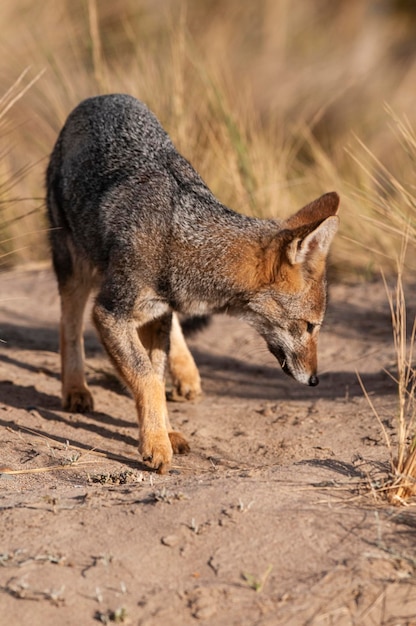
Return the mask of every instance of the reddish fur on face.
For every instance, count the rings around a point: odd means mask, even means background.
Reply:
[[[255,290],[271,281],[276,261],[272,244],[265,249],[260,243],[249,241],[242,237],[237,239],[229,254],[230,262],[228,270],[232,281],[236,285],[241,286],[241,289],[245,291]]]

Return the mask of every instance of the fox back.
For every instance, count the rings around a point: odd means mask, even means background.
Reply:
[[[92,98],[81,103],[68,118],[52,154],[47,174],[48,206],[52,242],[65,233],[77,251],[90,260],[101,274],[116,260],[128,255],[129,268],[138,281],[152,286],[176,308],[182,309],[182,294],[191,268],[199,273],[200,294],[210,293],[212,285],[212,276],[208,268],[210,263],[216,263],[223,250],[223,242],[219,236],[219,231],[230,231],[233,246],[237,232],[252,234],[253,229],[264,228],[264,224],[235,213],[220,204],[193,168],[177,151],[156,118],[143,103],[129,96],[119,94]],[[53,253],[59,253],[58,246],[52,245]],[[199,299],[196,308],[204,308]],[[189,308],[189,302],[183,306]]]

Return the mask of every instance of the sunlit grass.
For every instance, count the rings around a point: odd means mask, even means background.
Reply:
[[[383,166],[394,173],[404,147],[385,140],[392,117],[381,105],[386,100],[396,112],[414,114],[409,97],[416,62],[411,56],[399,67],[391,51],[408,37],[405,21],[382,14],[373,15],[367,28],[363,28],[368,3],[343,3],[334,10],[331,2],[297,4],[260,0],[255,6],[234,0],[221,4],[208,0],[195,3],[184,0],[163,0],[155,4],[137,0],[90,0],[52,1],[19,0],[1,5],[2,47],[0,95],[6,93],[25,69],[22,87],[43,73],[33,86],[6,113],[0,167],[1,218],[9,229],[14,216],[28,215],[7,234],[8,248],[24,248],[13,258],[22,260],[46,256],[45,235],[35,235],[22,244],[19,235],[43,229],[44,173],[50,151],[66,116],[81,99],[99,93],[123,91],[143,99],[161,120],[181,152],[191,161],[220,199],[235,210],[266,217],[284,217],[323,192],[337,190],[341,196],[341,230],[331,256],[338,275],[366,279],[378,273],[380,265],[392,271],[398,244],[394,231],[384,231],[373,221],[386,202]],[[403,209],[402,196],[390,207],[396,218]],[[400,163],[399,172],[411,180],[413,169]],[[412,141],[410,117],[407,141]]]
[[[27,81],[28,69],[25,69],[21,74],[0,98],[0,133],[3,138],[3,150],[0,154],[0,266],[4,267],[12,263],[19,255],[28,249],[28,245],[34,241],[39,234],[39,227],[33,232],[28,232],[20,228],[21,224],[27,222],[28,218],[36,215],[37,219],[41,221],[39,209],[42,203],[36,205],[36,197],[24,198],[18,196],[21,181],[28,175],[31,165],[19,169],[12,169],[8,160],[10,148],[6,144],[10,129],[8,122],[8,116],[14,107],[41,77],[42,73]],[[32,208],[21,207],[30,203]]]
[[[397,394],[397,404],[395,414],[391,417],[395,443],[385,428],[380,418],[375,402],[366,394],[368,400],[384,434],[387,446],[390,452],[391,476],[386,492],[390,501],[396,504],[405,504],[416,496],[416,374],[415,357],[416,319],[407,307],[406,296],[414,287],[415,256],[416,244],[416,188],[412,178],[407,178],[416,161],[416,136],[413,128],[408,120],[399,118],[390,110],[389,112],[395,125],[397,140],[402,149],[402,170],[394,174],[361,142],[364,160],[357,159],[357,164],[363,168],[368,178],[372,183],[372,187],[361,190],[372,209],[372,217],[367,216],[367,220],[375,231],[379,232],[391,249],[401,247],[396,255],[394,288],[383,276],[391,314],[392,336],[395,352],[395,371],[391,376],[396,386]],[[374,252],[375,257],[379,251]]]

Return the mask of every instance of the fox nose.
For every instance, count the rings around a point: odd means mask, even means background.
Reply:
[[[315,375],[311,375],[308,381],[308,385],[311,386],[317,386],[319,383],[319,378]]]

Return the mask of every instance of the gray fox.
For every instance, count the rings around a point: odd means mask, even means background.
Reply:
[[[190,445],[181,433],[172,430],[167,411],[164,381],[168,360],[177,394],[191,398],[201,390],[198,371],[186,344],[177,315],[203,316],[221,311],[248,321],[264,339],[285,372],[303,384],[317,385],[317,338],[326,308],[326,262],[329,246],[337,229],[339,197],[335,192],[325,194],[284,221],[258,219],[240,214],[221,204],[186,159],[179,154],[157,119],[143,103],[125,94],[96,96],[80,103],[68,118],[58,138],[47,169],[47,202],[53,263],[58,283],[61,305],[60,340],[63,406],[70,411],[91,411],[94,403],[84,377],[83,312],[90,290],[97,290],[92,318],[104,346],[115,367],[132,392],[137,409],[139,429],[139,450],[145,463],[162,473],[168,470],[173,453],[187,453]]]

